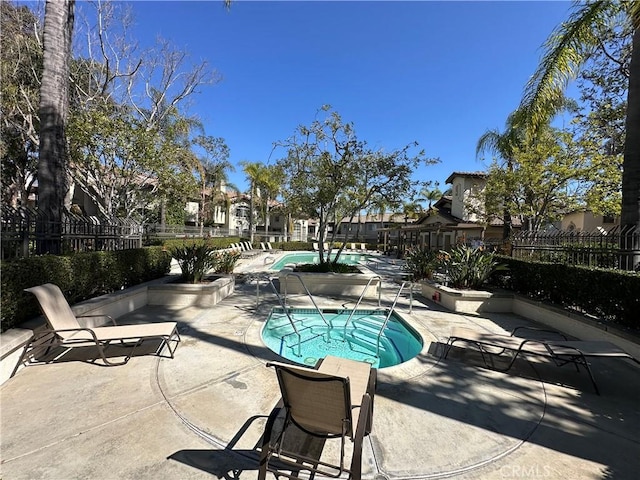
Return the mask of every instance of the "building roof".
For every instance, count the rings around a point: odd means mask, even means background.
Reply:
[[[453,179],[456,177],[463,177],[482,178],[486,178],[486,173],[481,171],[478,171],[474,172],[453,172],[445,181],[446,184],[452,183]]]

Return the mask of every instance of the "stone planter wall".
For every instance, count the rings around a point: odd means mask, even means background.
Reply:
[[[458,290],[440,285],[428,283],[421,283],[422,295],[440,304],[450,310],[462,313],[495,312],[511,312],[513,295],[509,293],[499,294],[487,291],[467,290]]]
[[[305,294],[304,288],[301,284],[300,279],[304,282],[304,284],[312,295],[324,295],[331,296],[335,295],[344,296],[352,296],[359,297],[367,284],[374,275],[370,274],[356,274],[318,273],[298,272],[292,273],[292,269],[286,268],[279,272],[278,276],[280,281],[280,293],[295,294]],[[378,298],[379,279],[375,278],[366,290],[365,298]]]
[[[207,284],[186,284],[172,283],[149,286],[147,290],[147,301],[149,305],[195,306],[206,307],[210,307],[218,303],[223,299],[233,293],[235,284],[233,276],[217,278],[215,281]]]

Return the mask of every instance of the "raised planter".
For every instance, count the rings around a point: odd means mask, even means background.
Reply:
[[[442,285],[426,282],[421,282],[422,296],[429,298],[450,310],[463,313],[494,312],[512,312],[512,306],[513,294],[509,293],[499,293],[480,290],[460,290],[447,287]]]
[[[288,294],[300,294],[305,293],[301,280],[312,295],[342,296],[354,296],[359,297],[371,279],[373,279],[367,288],[364,296],[370,298],[377,298],[380,281],[376,274],[364,273],[328,273],[294,272],[288,267],[281,270],[278,275],[280,282],[280,292]]]
[[[210,307],[218,303],[223,299],[233,293],[235,284],[233,275],[218,278],[210,283],[196,284],[170,283],[154,285],[149,286],[147,290],[147,304],[152,305],[193,306]]]

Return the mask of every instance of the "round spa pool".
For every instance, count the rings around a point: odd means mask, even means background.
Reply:
[[[392,313],[383,331],[380,331],[388,314],[387,309],[364,309],[355,311],[344,309],[321,309],[322,315],[317,309],[288,309],[289,317],[282,308],[274,308],[270,314],[262,329],[262,338],[266,346],[278,355],[297,363],[313,367],[320,358],[330,355],[371,363],[374,368],[384,368],[400,364],[416,356],[422,350],[423,342],[419,334],[395,312]],[[293,329],[289,316],[294,322],[297,332]]]

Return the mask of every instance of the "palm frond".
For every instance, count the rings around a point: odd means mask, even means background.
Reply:
[[[525,87],[522,101],[518,110],[521,116],[534,131],[541,125],[548,122],[553,115],[565,104],[563,93],[568,83],[578,75],[580,68],[587,59],[592,49],[597,43],[597,38],[594,34],[595,27],[607,21],[612,9],[617,7],[614,2],[607,0],[593,0],[586,3],[577,1],[572,6],[573,11],[568,20],[557,27],[549,37],[543,46],[545,52],[537,69]]]

